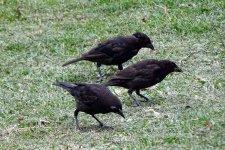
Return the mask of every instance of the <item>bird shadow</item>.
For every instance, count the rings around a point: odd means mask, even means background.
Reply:
[[[104,126],[102,127],[94,125],[90,125],[92,126],[80,127],[79,131],[82,132],[87,132],[94,131],[98,132],[109,131],[113,130],[114,128],[110,126]]]
[[[162,102],[163,104],[165,100],[162,98],[153,98],[155,99],[151,98],[147,101],[144,100],[140,98],[139,98],[136,100],[140,103],[140,107],[151,107],[157,105],[162,105]],[[138,107],[131,99],[130,101],[126,101],[125,104],[128,106],[136,108],[137,107],[138,109],[139,105]]]
[[[140,103],[144,106],[149,106],[147,107],[151,106],[160,105],[165,101],[161,99],[155,99],[153,100],[149,99],[151,100],[147,101],[140,100]]]

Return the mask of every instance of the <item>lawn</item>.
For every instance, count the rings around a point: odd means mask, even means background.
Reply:
[[[225,149],[225,8],[225,0],[207,0],[203,1],[195,0],[190,1],[180,0],[121,0],[115,1],[105,0],[0,0],[0,145],[0,149]],[[76,57],[89,50],[103,40],[119,35],[128,35],[138,31],[144,32],[152,39],[156,50],[142,49],[137,56],[124,64],[125,67],[144,59],[170,59],[183,69],[183,73],[174,73],[170,75],[161,83],[142,92],[149,97],[150,101],[141,103],[143,107],[132,107],[133,103],[125,89],[117,87],[110,87],[111,91],[121,99],[126,120],[115,114],[97,115],[101,121],[114,129],[101,129],[97,127],[97,122],[90,116],[83,113],[79,115],[81,131],[75,130],[73,123],[74,99],[65,91],[51,84],[57,81],[96,83],[97,77],[97,71],[94,63],[82,61],[64,68],[60,66],[67,60]],[[117,71],[117,66],[107,67],[103,65],[102,70],[106,76],[103,82]]]

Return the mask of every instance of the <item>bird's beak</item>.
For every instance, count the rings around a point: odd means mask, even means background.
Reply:
[[[121,109],[118,110],[120,111],[116,112],[123,117],[124,119],[125,117]]]
[[[153,45],[150,43],[149,45],[148,43],[146,47],[151,49],[154,50],[155,50]]]
[[[182,72],[182,70],[178,67],[177,67],[173,70],[176,72]]]

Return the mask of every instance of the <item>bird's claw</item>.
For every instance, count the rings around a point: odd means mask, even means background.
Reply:
[[[99,80],[98,78],[97,82],[102,82],[103,80],[103,75],[98,75]]]
[[[101,129],[113,129],[113,127],[104,125],[100,126]]]
[[[137,104],[133,105],[133,107],[141,107],[143,106],[139,103],[135,103]]]
[[[148,99],[143,99],[139,101],[143,102],[148,102],[150,100]]]
[[[95,82],[102,82],[103,80],[104,79],[100,78]]]
[[[82,129],[78,126],[74,126],[75,130],[80,130]]]

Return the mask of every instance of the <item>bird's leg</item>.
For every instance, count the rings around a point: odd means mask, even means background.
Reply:
[[[118,67],[119,70],[123,70],[123,68],[122,64],[119,64]]]
[[[102,122],[94,115],[91,116],[96,119],[98,122],[101,128],[102,127],[104,126]]]
[[[136,94],[145,100],[145,102],[150,100],[145,96],[141,94],[140,95],[140,90],[138,90],[140,89],[136,90]]]
[[[78,130],[79,129],[80,129],[78,121],[78,117],[77,119],[79,111],[79,110],[76,109],[74,112],[74,117],[75,121],[74,119],[74,124]]]
[[[128,93],[132,100],[135,102],[136,106],[142,106],[140,104],[132,94],[133,90],[128,90]]]
[[[97,70],[99,74],[99,76],[98,74],[99,80],[97,80],[101,82],[103,80],[103,76],[101,72],[101,68],[100,70],[101,64],[99,63],[97,63]]]

